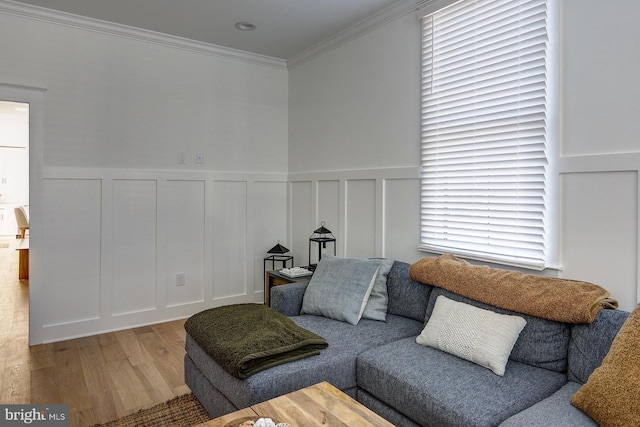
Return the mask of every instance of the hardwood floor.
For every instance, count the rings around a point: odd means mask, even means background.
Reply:
[[[28,347],[28,282],[20,282],[17,277],[18,253],[10,248],[0,248],[0,348],[0,403],[9,404],[40,403],[44,404],[65,403],[70,405],[70,426],[87,426],[108,421],[191,391],[184,383],[183,364],[185,334],[182,320],[55,343]]]

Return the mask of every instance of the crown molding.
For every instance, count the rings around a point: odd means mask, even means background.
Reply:
[[[161,33],[108,22],[100,20],[52,10],[36,6],[19,3],[9,0],[0,0],[0,13],[72,28],[164,46],[222,58],[287,70],[286,61],[279,59],[252,53],[169,35]]]
[[[25,90],[37,92],[46,92],[47,90],[46,88],[24,85],[17,84],[13,84],[2,82],[0,82],[0,88],[13,89],[21,90]]]
[[[408,14],[414,13],[417,9],[417,0],[402,0],[365,19],[325,40],[287,59],[287,65],[289,69],[293,68],[347,43],[389,23]]]

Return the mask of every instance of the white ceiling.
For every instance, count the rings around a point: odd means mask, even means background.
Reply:
[[[73,14],[163,33],[285,60],[304,51],[328,38],[385,9],[399,3],[404,0],[14,0],[19,2]],[[234,24],[240,21],[250,22],[258,27],[253,31],[239,31]]]

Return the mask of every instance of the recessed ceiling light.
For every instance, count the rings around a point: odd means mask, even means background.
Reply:
[[[255,25],[248,22],[239,22],[235,24],[235,26],[236,28],[243,31],[251,31],[256,29],[256,27]]]

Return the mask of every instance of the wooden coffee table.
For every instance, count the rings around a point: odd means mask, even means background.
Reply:
[[[248,420],[255,420],[260,417],[265,418],[271,418],[275,423],[284,422],[293,427],[322,426],[359,426],[392,427],[393,425],[332,385],[326,382],[318,384],[284,395],[220,417],[199,425],[198,427],[236,427]]]

